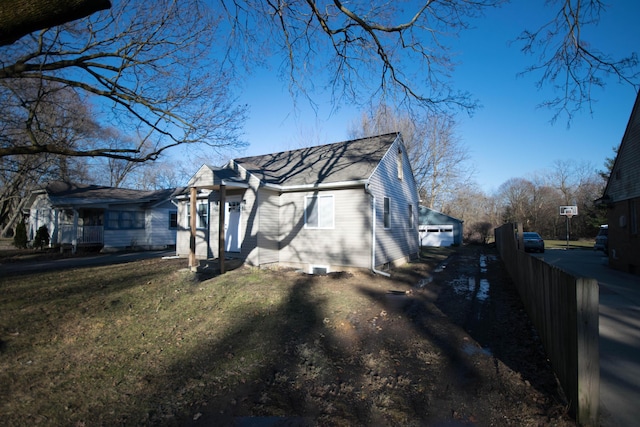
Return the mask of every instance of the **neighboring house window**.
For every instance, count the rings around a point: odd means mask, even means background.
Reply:
[[[391,221],[390,204],[390,200],[388,197],[384,197],[384,215],[383,213],[384,228],[390,228]]]
[[[402,180],[403,178],[403,165],[402,150],[398,148],[397,157],[397,169],[398,179]]]
[[[197,216],[196,223],[196,228],[206,229],[208,225],[209,207],[209,203],[206,201],[198,201],[196,207]],[[187,229],[190,229],[191,225],[191,217],[190,204],[187,204]]]
[[[106,224],[108,229],[145,229],[145,216],[144,212],[136,211],[107,211],[107,220]]]
[[[408,206],[409,224],[409,228],[412,229],[414,228],[414,218],[413,209],[413,205],[409,204]]]
[[[177,211],[169,211],[169,228],[171,229],[175,229],[179,226],[178,225]]]
[[[334,227],[334,200],[333,195],[324,195],[320,196],[305,196],[305,228],[316,228],[325,229]]]

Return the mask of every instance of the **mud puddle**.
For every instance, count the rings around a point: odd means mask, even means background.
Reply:
[[[442,294],[455,294],[459,300],[462,296],[463,302],[454,309],[450,308],[449,315],[471,335],[475,342],[467,342],[460,350],[469,356],[482,355],[492,355],[491,336],[496,325],[492,307],[495,303],[492,298],[492,284],[491,277],[493,268],[497,268],[498,259],[495,255],[477,252],[456,257],[446,259],[435,268],[432,275],[417,284],[417,288],[424,288],[434,283],[440,285]]]

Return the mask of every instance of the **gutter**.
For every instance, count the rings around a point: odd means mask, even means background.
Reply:
[[[386,277],[390,277],[389,273],[378,270],[375,268],[376,250],[376,224],[377,220],[376,215],[376,199],[369,189],[369,182],[365,182],[365,192],[371,196],[372,202],[372,239],[371,262],[371,271],[375,274],[381,275]]]

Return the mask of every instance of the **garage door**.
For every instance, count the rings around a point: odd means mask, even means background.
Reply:
[[[419,230],[420,232],[420,242],[421,246],[450,246],[454,244],[453,225],[429,225],[427,226],[421,226]]]

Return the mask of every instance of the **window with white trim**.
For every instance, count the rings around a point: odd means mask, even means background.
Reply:
[[[209,205],[208,201],[197,201],[196,208],[196,228],[202,229],[206,229],[208,225],[209,209]],[[190,204],[187,204],[187,221],[186,228],[190,230],[191,224],[191,211]]]
[[[177,211],[169,211],[169,229],[177,229],[178,227],[178,216]]]
[[[319,195],[315,196],[305,196],[305,228],[322,229],[329,229],[334,228],[334,199],[333,195]]]
[[[402,150],[398,149],[396,161],[398,179],[401,180],[403,179],[403,159]]]
[[[383,216],[384,228],[386,229],[390,228],[391,220],[390,204],[390,200],[388,197],[384,197]]]

